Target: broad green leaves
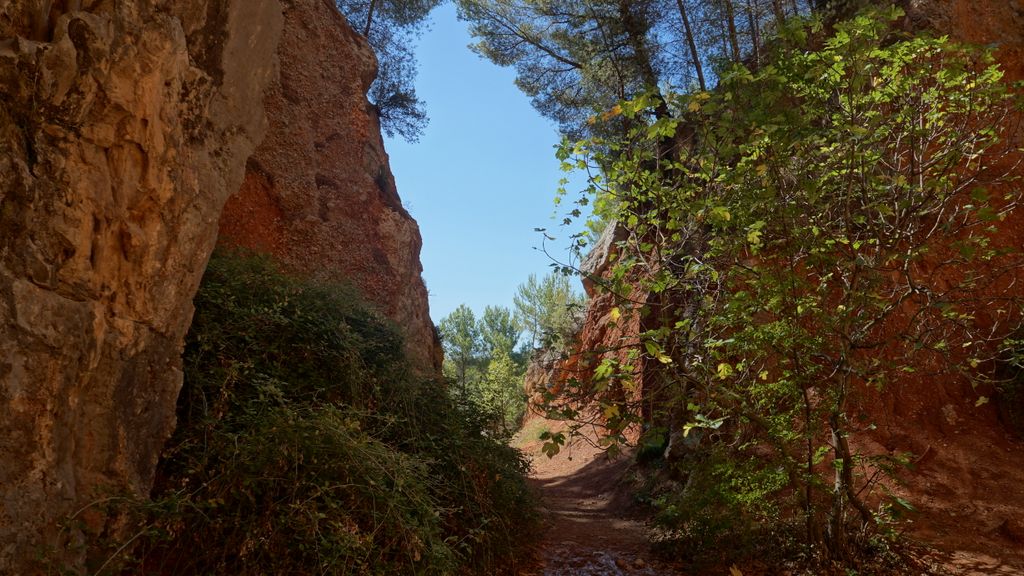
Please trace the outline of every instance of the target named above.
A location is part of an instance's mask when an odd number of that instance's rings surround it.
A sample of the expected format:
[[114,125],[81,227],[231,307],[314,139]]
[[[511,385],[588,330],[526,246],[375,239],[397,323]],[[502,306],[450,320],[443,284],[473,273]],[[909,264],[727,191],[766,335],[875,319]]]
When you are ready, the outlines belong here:
[[[848,516],[826,512],[834,505],[857,514],[863,526],[873,524],[873,513],[855,496],[874,480],[856,477],[867,458],[852,450],[845,439],[862,429],[847,418],[867,385],[883,391],[886,384],[926,373],[958,374],[978,368],[978,355],[992,354],[993,337],[974,320],[977,310],[993,311],[1009,330],[1020,317],[1019,303],[990,289],[1022,264],[1018,255],[995,243],[993,226],[1018,206],[1020,190],[994,195],[986,186],[1009,178],[1002,166],[1015,164],[998,136],[1015,101],[989,56],[938,38],[890,35],[890,24],[900,13],[888,8],[835,24],[834,34],[813,48],[803,43],[815,30],[788,30],[772,60],[755,72],[738,66],[721,77],[718,91],[667,97],[672,117],[656,114],[659,98],[647,97],[619,104],[620,115],[643,122],[620,138],[565,145],[561,158],[603,168],[601,181],[591,183],[595,194],[615,197],[611,216],[625,232],[618,259],[606,275],[622,298],[613,315],[639,314],[644,330],[636,344],[645,361],[645,381],[658,383],[651,399],[653,425],[690,432],[699,428],[711,439],[724,432],[749,440],[729,447],[706,442],[706,450],[725,450],[739,461],[770,449],[772,461],[786,472],[795,506],[802,508],[810,528],[830,521],[829,534],[843,533]],[[619,391],[608,384],[620,371],[608,360],[596,366],[592,388],[599,398]],[[630,294],[619,288],[628,282],[639,285]]]

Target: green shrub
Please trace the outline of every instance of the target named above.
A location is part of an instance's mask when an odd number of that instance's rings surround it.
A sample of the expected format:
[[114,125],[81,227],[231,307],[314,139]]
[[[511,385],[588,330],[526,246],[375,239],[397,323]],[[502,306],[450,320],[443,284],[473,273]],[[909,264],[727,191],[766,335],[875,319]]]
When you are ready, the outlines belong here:
[[[824,561],[854,566],[866,541],[890,530],[891,509],[907,506],[883,490],[902,459],[861,450],[875,426],[870,398],[891,393],[914,372],[980,378],[976,368],[999,344],[987,318],[1014,318],[1021,304],[1003,292],[1022,263],[1019,248],[998,241],[999,224],[1022,199],[1016,175],[1006,169],[1020,162],[1020,151],[1003,138],[1020,102],[990,52],[923,35],[907,36],[895,25],[904,15],[898,8],[882,6],[829,26],[818,20],[787,24],[760,68],[737,66],[721,75],[714,92],[642,95],[594,118],[595,124],[624,118],[633,125],[623,136],[564,143],[558,154],[567,169],[599,167],[575,212],[604,195],[614,195],[621,238],[616,259],[595,285],[616,303],[611,315],[620,326],[641,325],[629,356],[606,355],[588,380],[568,387],[551,403],[571,418],[584,400],[608,415],[611,442],[625,422],[679,434],[708,432],[694,449],[727,456],[731,470],[710,459],[691,462],[698,477],[718,478],[713,492],[746,513],[717,517],[758,520],[758,504],[772,499],[783,514],[762,518],[766,530],[796,518],[804,527],[796,535]],[[766,471],[786,480],[767,482]]]
[[779,510],[774,495],[786,481],[778,470],[758,466],[755,462],[736,463],[726,454],[707,454],[700,463],[687,463],[688,475],[681,487],[667,490],[651,501],[657,511],[655,522],[663,531],[656,545],[657,551],[665,556],[687,559],[693,569],[704,570],[717,565],[756,559],[772,563],[791,555],[795,547],[791,535],[795,530],[794,522]]
[[287,277],[261,258],[217,254],[211,262],[195,302],[197,312],[186,344],[185,381],[178,407],[179,427],[160,465],[153,501],[136,506],[134,517],[141,527],[133,554],[103,552],[92,568],[103,565],[134,573],[183,574],[408,574],[495,573],[515,565],[514,555],[535,516],[523,475],[528,467],[520,453],[485,436],[472,406],[454,405],[440,382],[416,376],[402,355],[402,339],[393,326],[362,304],[353,290]]

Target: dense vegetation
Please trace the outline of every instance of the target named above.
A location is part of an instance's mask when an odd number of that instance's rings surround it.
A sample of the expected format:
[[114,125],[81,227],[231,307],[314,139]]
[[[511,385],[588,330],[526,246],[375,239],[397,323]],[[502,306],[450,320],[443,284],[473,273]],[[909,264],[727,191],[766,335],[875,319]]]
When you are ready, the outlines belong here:
[[[746,62],[757,67],[764,58],[764,39],[793,18],[827,2],[800,0],[573,0],[458,0],[461,16],[471,23],[471,31],[478,41],[472,48],[498,65],[515,67],[518,86],[530,97],[539,112],[556,121],[565,134],[575,137],[590,133],[622,130],[622,118],[596,125],[588,122],[589,116],[650,90],[690,91],[712,88],[717,74],[732,62]],[[660,116],[670,113],[664,105],[654,108]]]
[[821,20],[791,19],[754,65],[720,69],[717,89],[675,93],[656,86],[589,119],[592,137],[563,145],[560,155],[567,167],[591,170],[591,185],[580,204],[599,203],[598,214],[618,227],[620,256],[605,277],[592,279],[617,299],[612,318],[641,317],[641,330],[628,357],[606,356],[589,381],[576,381],[550,406],[571,419],[583,402],[603,410],[612,439],[634,424],[645,429],[644,442],[667,449],[672,487],[657,496],[661,519],[683,546],[768,534],[773,542],[796,541],[820,559],[849,565],[873,550],[908,503],[887,493],[884,480],[907,461],[904,455],[859,452],[856,439],[874,426],[861,404],[919,370],[933,377],[985,378],[979,369],[1005,354],[1003,338],[1020,323],[1020,304],[1007,289],[1021,265],[1019,247],[998,246],[996,225],[1019,205],[1018,187],[997,188],[1020,159],[999,141],[1015,102],[990,55],[940,38],[902,36],[890,26],[902,13],[892,9],[871,11],[826,29]]
[[519,286],[514,297],[515,317],[528,336],[530,350],[541,349],[561,352],[571,347],[571,342],[579,328],[585,306],[585,299],[573,290],[568,276],[558,272],[551,272],[539,280],[532,273],[525,282]]
[[507,440],[521,425],[527,409],[524,381],[528,363],[545,354],[559,356],[568,349],[579,323],[584,303],[582,298],[573,291],[566,276],[552,273],[539,280],[532,274],[517,290],[514,300],[515,312],[503,306],[487,306],[479,320],[467,305],[462,305],[440,321],[439,330],[445,351],[444,374],[452,383],[451,390],[455,399],[467,398],[486,411],[492,417],[491,434]]
[[486,434],[484,413],[468,401],[452,402],[442,383],[416,374],[404,360],[402,338],[388,322],[362,304],[353,290],[288,277],[260,258],[218,255],[211,262],[195,301],[196,313],[186,344],[185,383],[178,405],[179,426],[162,461],[153,501],[135,508],[131,518],[142,527],[132,546],[110,551],[94,564],[94,573],[117,573],[113,567],[132,573],[183,574],[411,574],[498,573],[516,568],[518,550],[532,526],[532,503],[523,480],[527,465],[519,453]]
[[439,329],[445,353],[443,373],[450,383],[451,395],[458,401],[469,401],[483,409],[489,420],[488,430],[495,437],[506,441],[517,430],[525,413],[526,405],[522,389],[522,380],[525,369],[524,357],[514,349],[521,333],[508,308],[487,306],[480,320],[467,305],[461,305],[439,323]]

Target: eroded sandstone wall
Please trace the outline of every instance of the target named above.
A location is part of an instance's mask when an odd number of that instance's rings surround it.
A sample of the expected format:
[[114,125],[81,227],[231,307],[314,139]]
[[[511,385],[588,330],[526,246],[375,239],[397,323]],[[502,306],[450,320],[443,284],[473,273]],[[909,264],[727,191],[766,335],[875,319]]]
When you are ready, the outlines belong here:
[[[907,375],[881,394],[870,396],[872,417],[879,419],[881,428],[892,428],[894,435],[903,436],[909,422],[913,423],[915,435],[958,436],[988,433],[998,428],[997,410],[990,404],[975,405],[981,395],[993,396],[992,388],[975,390],[965,379],[948,375],[938,378],[920,375]],[[992,48],[1007,84],[1024,79],[1024,0],[907,0],[902,3],[907,13],[903,26],[912,31],[926,31],[947,35],[954,41]],[[1019,194],[1022,186],[1020,179],[1024,174],[1020,155],[1011,153],[991,166],[978,180],[993,197]],[[984,289],[991,295],[1021,299],[1024,273],[1006,266],[1006,259],[987,264],[990,277],[1001,279]],[[1017,249],[1024,245],[1024,211],[1019,208],[993,224],[995,231],[988,235],[993,245]],[[1013,325],[1014,314],[1000,315],[993,310],[975,309],[973,313],[979,325],[991,330],[993,339],[1004,338]],[[1002,136],[1010,148],[1024,145],[1024,125],[1019,117],[1010,116],[1002,127]],[[921,272],[928,272],[942,255],[921,259]],[[957,281],[954,269],[932,277],[932,281]],[[918,442],[909,449],[919,453],[927,450],[927,443]],[[895,446],[906,438],[900,438],[890,445]],[[979,370],[991,370],[991,366],[984,365]]]
[[[966,554],[988,559],[989,564],[976,566],[983,573],[1024,571],[1024,443],[1010,433],[995,406],[1004,401],[992,387],[975,389],[963,378],[914,375],[897,384],[891,393],[867,398],[867,410],[879,427],[875,436],[864,441],[866,451],[914,453],[914,467],[903,476],[902,494],[919,508],[913,529],[915,536],[952,552],[955,558]],[[908,22],[913,29],[928,29],[948,36],[954,40],[993,48],[1006,82],[1024,80],[1024,0],[906,0]],[[991,237],[993,244],[1019,249],[1024,245],[1024,210],[1019,209],[997,225],[997,230]],[[1007,278],[998,287],[1008,296],[1021,298],[1024,273],[992,268],[991,275]],[[1018,116],[1005,123],[1003,136],[1011,146],[1024,146],[1024,126]],[[996,197],[1005,193],[1018,194],[1024,185],[1019,179],[1024,173],[1024,167],[1017,165],[1013,173],[1018,179],[989,186],[990,193]],[[999,316],[993,309],[976,311],[980,322],[992,325],[994,336],[1007,336],[1007,327],[994,322]],[[994,171],[1009,169],[1020,157],[1013,157]],[[981,396],[992,401],[978,405]],[[981,369],[993,371],[988,364]]]
[[321,279],[354,283],[365,296],[405,331],[408,354],[421,367],[439,372],[441,353],[429,314],[419,258],[421,239],[417,224],[402,206],[388,162],[375,112],[365,95],[376,74],[376,61],[366,40],[355,33],[329,0],[283,0],[285,23],[279,50],[282,74],[267,92],[268,135],[249,161],[242,189],[228,201],[221,218],[221,242],[274,255],[287,269]]
[[217,217],[225,199],[241,185],[245,163],[265,129],[262,93],[275,72],[275,49],[282,22],[278,0],[0,0],[0,574],[31,574],[33,561],[56,545],[58,534],[74,548],[76,529],[58,530],[71,515],[98,530],[104,522],[99,503],[120,493],[146,494],[164,441],[173,429],[175,401],[181,384],[180,353],[192,312],[191,301],[215,241]]

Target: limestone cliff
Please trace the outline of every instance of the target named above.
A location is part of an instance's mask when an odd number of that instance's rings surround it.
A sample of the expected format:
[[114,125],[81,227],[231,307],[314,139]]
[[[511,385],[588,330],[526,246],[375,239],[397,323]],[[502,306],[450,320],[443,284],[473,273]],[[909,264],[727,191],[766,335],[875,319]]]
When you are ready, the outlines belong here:
[[[246,160],[264,133],[263,90],[275,73],[275,51],[282,20],[277,0],[0,0],[0,574],[31,574],[30,562],[56,544],[59,524],[72,515],[98,529],[104,521],[96,504],[115,494],[148,492],[162,444],[173,429],[175,400],[181,384],[180,353],[192,312],[191,302],[217,234],[216,220],[225,199],[241,185]],[[73,528],[60,533],[73,545],[77,537]]]
[[281,74],[266,96],[269,125],[267,137],[249,160],[242,189],[228,201],[220,222],[221,242],[271,254],[289,269],[321,279],[351,282],[405,331],[408,354],[418,366],[440,371],[440,348],[430,319],[419,259],[421,240],[417,225],[401,204],[389,166],[375,111],[365,95],[376,74],[376,62],[368,43],[350,28],[331,2],[323,0],[285,0],[285,21],[280,48]]

